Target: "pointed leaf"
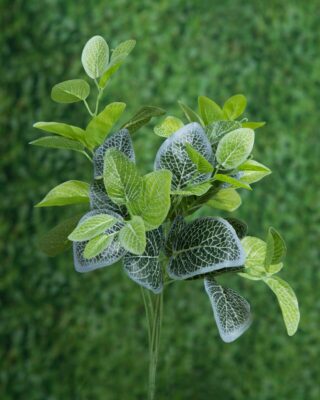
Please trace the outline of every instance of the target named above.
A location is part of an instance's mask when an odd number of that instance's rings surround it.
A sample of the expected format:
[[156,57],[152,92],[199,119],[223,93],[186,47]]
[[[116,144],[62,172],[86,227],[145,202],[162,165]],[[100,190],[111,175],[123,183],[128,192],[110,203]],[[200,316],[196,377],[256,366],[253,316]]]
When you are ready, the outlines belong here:
[[128,253],[124,256],[123,261],[124,270],[133,281],[157,294],[163,290],[163,274],[159,258],[160,252],[163,246],[163,234],[161,229],[156,229],[146,233],[146,247],[144,252],[140,256]]
[[49,148],[64,149],[76,151],[82,153],[84,150],[84,146],[80,143],[77,141],[57,136],[46,136],[35,140],[29,143],[30,144],[41,147]]
[[75,79],[71,80],[68,80],[57,84],[52,88],[51,95],[52,100],[59,103],[72,103],[82,101],[86,99],[89,95],[90,91],[90,87],[88,83],[84,80],[80,79]]
[[173,237],[172,244],[172,256],[169,261],[168,272],[169,276],[174,279],[183,279],[202,274],[229,267],[242,266],[245,260],[245,255],[240,242],[232,226],[226,221],[220,218],[204,217],[206,218],[200,218],[186,225],[184,229],[178,235]]
[[245,128],[249,128],[254,130],[264,126],[267,123],[265,122],[242,122],[242,127]]
[[119,235],[119,239],[121,244],[125,249],[131,253],[138,255],[142,255],[146,248],[146,235],[145,226],[142,218],[138,216],[133,216],[131,220],[126,222],[126,225],[120,230]]
[[245,171],[241,171],[240,181],[244,183],[249,184],[255,183],[259,181],[265,177],[271,174],[271,170],[270,172],[252,171],[246,170]]
[[206,204],[211,207],[214,208],[231,212],[237,210],[235,209],[239,208],[242,202],[240,196],[235,189],[229,188],[225,189],[222,189],[217,192],[212,199],[209,200]]
[[241,127],[241,123],[237,121],[217,121],[210,124],[206,127],[206,133],[211,144],[216,146],[221,139],[226,134]]
[[270,227],[268,231],[266,249],[266,255],[264,264],[268,271],[268,267],[272,264],[277,264],[281,262],[285,256],[286,252],[286,246],[284,241],[280,234],[272,227]]
[[264,279],[265,282],[275,294],[278,300],[281,309],[284,322],[289,336],[293,336],[296,332],[299,324],[300,319],[300,315],[298,302],[296,296],[294,292],[288,283],[278,277],[275,276]]
[[81,128],[63,123],[53,122],[38,122],[33,125],[33,126],[38,129],[48,132],[63,136],[67,138],[76,140],[84,144],[86,144],[85,139],[85,131]]
[[93,258],[102,253],[106,248],[110,246],[114,238],[114,235],[108,235],[102,234],[93,238],[88,241],[84,248],[83,255],[84,258],[89,259]]
[[266,172],[271,173],[271,171],[269,168],[262,164],[252,159],[248,160],[247,159],[244,163],[239,166],[238,165],[238,170],[241,171],[249,171]]
[[162,115],[165,114],[165,110],[162,109],[158,107],[150,106],[144,106],[127,122],[123,125],[123,128],[127,128],[130,132],[131,133],[133,133],[146,124],[154,117],[157,117]]
[[214,179],[220,181],[220,182],[224,182],[230,184],[232,187],[237,188],[243,188],[248,190],[252,190],[252,189],[248,184],[243,182],[228,175],[220,174],[216,174],[214,177]]
[[106,106],[102,112],[101,112],[90,121],[86,129],[86,140],[92,149],[93,148],[102,144],[105,139],[108,135],[114,125],[118,120],[122,114],[126,106],[125,103],[118,102],[114,102]]
[[196,185],[186,186],[185,188],[172,191],[171,193],[172,195],[187,196],[201,196],[208,192],[211,188],[212,187],[210,183],[208,182],[204,182]]
[[136,44],[136,41],[131,39],[120,43],[113,51],[111,56],[111,60],[113,60],[118,57],[121,56],[128,56],[134,48]]
[[197,170],[197,168],[190,158],[186,150],[186,143],[188,143],[205,158],[210,162],[213,156],[211,146],[202,127],[196,123],[191,123],[186,125],[163,142],[157,153],[154,165],[154,170],[166,169],[171,171],[173,175],[172,180],[172,190],[179,190],[185,187],[203,182],[209,179],[211,175],[211,173],[200,174]]
[[247,224],[243,221],[237,218],[231,217],[226,218],[226,219],[228,223],[229,222],[236,232],[237,235],[239,239],[243,239],[246,235],[248,230],[248,228]]
[[173,243],[175,243],[178,239],[178,238],[186,227],[188,225],[187,224],[182,216],[177,216],[174,220],[169,231],[165,244],[165,252],[168,257],[172,256],[173,252]]
[[125,206],[120,206],[112,201],[108,195],[107,195],[103,180],[95,180],[90,186],[89,196],[90,198],[90,208],[97,210],[109,210],[118,214],[123,217],[127,217],[127,212]]
[[186,149],[187,153],[191,160],[196,166],[198,171],[201,173],[209,173],[213,172],[213,165],[195,149],[188,143],[186,143]]
[[78,225],[74,230],[67,238],[72,241],[76,241],[80,242],[89,240],[105,232],[113,226],[117,221],[115,217],[111,215],[101,213],[87,218],[86,220],[78,224]]
[[154,127],[154,131],[156,135],[163,137],[168,137],[184,126],[183,122],[179,119],[175,117],[171,116],[168,116],[159,124]]
[[188,106],[180,101],[177,102],[184,113],[187,119],[190,123],[195,122],[199,123],[201,126],[203,123],[204,122],[200,119],[202,118]]
[[103,177],[105,186],[107,193],[111,200],[117,204],[126,204],[139,198],[142,190],[142,179],[140,176],[134,163],[129,160],[122,152],[114,148],[111,148],[106,151],[104,162],[104,175]]
[[247,105],[247,101],[244,95],[240,94],[238,94],[231,97],[224,103],[223,110],[229,119],[233,120],[237,118],[242,115],[245,110]]
[[199,96],[198,98],[199,112],[205,125],[208,125],[215,121],[221,120],[225,120],[226,118],[224,113],[220,106],[212,100],[205,96]]
[[224,342],[229,343],[237,339],[250,327],[252,320],[250,312],[250,304],[236,292],[229,288],[225,288],[218,284],[216,282],[213,278],[205,278],[205,289],[210,299],[213,310],[214,316],[221,338]]
[[75,180],[71,180],[63,183],[59,185],[54,188],[46,195],[42,201],[38,203],[35,207],[40,207],[61,206],[73,204],[89,203],[89,187],[88,183],[80,181]]
[[109,60],[109,49],[108,45],[104,39],[100,36],[93,36],[86,44],[82,52],[81,60],[84,68],[88,76],[93,79],[98,78],[103,74],[107,67]]

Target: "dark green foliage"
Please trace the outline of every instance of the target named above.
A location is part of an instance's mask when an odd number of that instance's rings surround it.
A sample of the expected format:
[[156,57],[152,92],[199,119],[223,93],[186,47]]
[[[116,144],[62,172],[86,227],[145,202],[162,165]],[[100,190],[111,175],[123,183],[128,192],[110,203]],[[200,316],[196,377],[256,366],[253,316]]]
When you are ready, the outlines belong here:
[[[79,154],[62,150],[57,152],[28,147],[28,143],[40,135],[31,125],[40,119],[62,121],[85,127],[88,121],[86,111],[80,104],[62,106],[49,101],[51,87],[62,80],[85,77],[78,52],[92,35],[99,34],[108,40],[112,48],[129,37],[137,39],[137,46],[116,75],[112,77],[105,92],[106,101],[124,101],[129,105],[122,122],[127,120],[145,103],[169,109],[169,115],[184,117],[178,105],[172,106],[177,97],[196,110],[196,96],[201,93],[222,104],[231,93],[246,93],[249,109],[243,114],[256,121],[268,121],[267,125],[259,130],[255,156],[275,172],[252,192],[241,191],[245,202],[235,215],[249,222],[250,234],[263,237],[269,223],[284,233],[288,248],[286,278],[291,281],[300,300],[302,317],[300,333],[290,339],[285,335],[282,321],[271,293],[264,286],[237,279],[229,281],[235,289],[245,288],[254,313],[260,315],[245,336],[231,346],[221,344],[211,316],[210,305],[203,294],[202,281],[178,285],[168,289],[159,367],[158,398],[178,400],[228,399],[318,399],[320,395],[317,378],[320,374],[318,336],[320,275],[319,270],[319,207],[317,202],[320,181],[318,167],[320,157],[319,132],[320,77],[318,1],[263,2],[238,0],[191,2],[180,0],[164,0],[159,2],[122,0],[75,2],[59,0],[43,1],[1,0],[1,84],[0,88],[1,158],[1,259],[0,295],[1,303],[0,398],[4,400],[82,399],[131,400],[143,398],[147,361],[143,307],[137,287],[116,266],[86,275],[75,274],[70,252],[53,260],[41,255],[36,246],[36,237],[58,223],[58,215],[70,216],[82,210],[38,210],[31,207],[54,186],[69,179],[88,181],[90,172],[87,160]],[[161,139],[152,134],[152,124],[136,133],[134,145],[141,168],[148,172]]]

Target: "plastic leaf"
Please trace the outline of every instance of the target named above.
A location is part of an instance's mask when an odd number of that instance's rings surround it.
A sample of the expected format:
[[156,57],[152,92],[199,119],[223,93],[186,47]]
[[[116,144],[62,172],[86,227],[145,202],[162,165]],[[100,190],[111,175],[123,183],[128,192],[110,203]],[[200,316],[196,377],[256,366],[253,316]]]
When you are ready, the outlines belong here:
[[138,255],[142,255],[146,248],[146,235],[145,226],[142,218],[138,216],[133,216],[131,220],[126,222],[125,226],[120,230],[119,235],[119,239],[121,244],[125,249],[131,253]]
[[237,210],[235,209],[239,208],[242,202],[240,196],[235,189],[229,188],[225,189],[222,189],[217,192],[212,199],[209,200],[206,204],[211,207],[214,208],[222,210],[231,212]]
[[131,39],[120,43],[112,52],[111,59],[111,61],[115,59],[120,56],[128,56],[134,48],[136,44],[136,41],[132,39]]
[[171,171],[173,175],[172,180],[172,190],[179,190],[191,184],[196,184],[201,183],[209,179],[212,173],[199,174],[196,165],[192,162],[186,150],[186,143],[188,143],[208,161],[212,161],[213,156],[211,146],[202,127],[197,123],[191,123],[186,125],[163,142],[157,153],[154,165],[154,170],[166,169]]
[[126,128],[132,133],[136,131],[143,126],[149,122],[153,117],[157,117],[162,115],[165,114],[165,110],[162,109],[158,107],[150,106],[144,106],[128,121],[123,125],[123,128]]
[[85,182],[74,180],[70,180],[59,185],[54,188],[45,196],[43,200],[36,205],[36,207],[64,206],[72,204],[89,203],[89,184]]
[[187,119],[190,123],[195,122],[196,122],[202,125],[203,123],[200,116],[195,112],[188,106],[180,101],[177,102],[184,113]]
[[288,335],[291,336],[295,334],[297,330],[299,323],[300,319],[300,315],[298,302],[295,294],[290,285],[279,277],[274,276],[264,279],[264,281],[270,288],[276,296],[280,306],[282,313],[283,318],[287,331]]
[[205,96],[199,96],[198,99],[199,111],[203,121],[205,125],[208,125],[215,121],[221,120],[225,120],[226,118],[224,113],[220,106],[212,100]]
[[159,257],[163,244],[163,236],[162,229],[153,230],[146,233],[146,247],[144,252],[140,255],[136,255],[127,253],[123,259],[124,270],[133,281],[157,294],[161,292],[163,288],[163,274],[160,262]]
[[234,228],[239,239],[243,239],[246,235],[248,230],[248,228],[247,224],[243,221],[237,218],[231,217],[226,218],[226,219],[232,226]]
[[98,255],[103,252],[106,248],[110,246],[113,240],[114,236],[115,235],[109,235],[101,234],[89,240],[84,249],[83,256],[84,258],[89,259],[96,257]]
[[95,79],[99,77],[103,74],[107,67],[109,60],[109,48],[107,42],[100,36],[93,36],[86,44],[82,52],[81,60],[84,68],[87,74],[90,78]]
[[175,117],[171,116],[167,116],[164,121],[154,127],[154,131],[156,135],[163,137],[168,137],[184,126],[183,122],[179,119]]
[[48,148],[63,149],[71,150],[83,153],[84,149],[83,145],[77,141],[57,136],[45,136],[28,143],[36,146]]
[[102,180],[95,180],[90,186],[89,196],[90,198],[90,208],[97,210],[109,210],[118,214],[123,217],[127,217],[127,212],[125,206],[120,206],[112,201],[108,195],[107,196],[106,190],[104,184]]
[[191,160],[196,166],[198,171],[201,173],[208,173],[213,172],[213,165],[195,149],[188,143],[186,143],[186,149],[187,153]]
[[272,227],[270,227],[268,231],[267,239],[266,244],[266,254],[265,261],[264,265],[266,266],[267,270],[269,266],[273,264],[277,264],[281,262],[285,256],[286,252],[286,246],[284,241],[280,234]]
[[81,79],[74,79],[72,80],[68,80],[57,84],[52,88],[51,95],[52,100],[59,103],[72,103],[82,101],[86,99],[89,95],[90,91],[90,86],[85,80]]
[[238,170],[241,171],[252,171],[263,172],[267,172],[271,173],[271,171],[269,168],[262,164],[252,159],[248,160],[247,160],[242,164],[238,166]]
[[265,122],[242,122],[242,127],[245,128],[249,128],[254,130],[264,126],[267,123]]
[[85,131],[81,128],[63,123],[53,122],[38,122],[33,125],[33,126],[38,129],[48,132],[63,136],[67,138],[76,140],[82,142],[80,143],[86,144],[85,139]]
[[229,288],[225,288],[220,285],[212,278],[207,277],[204,281],[205,289],[210,299],[213,310],[214,316],[219,332],[221,338],[224,342],[229,343],[237,339],[250,327],[252,320],[250,310],[250,303],[236,292]]
[[206,218],[200,218],[186,225],[180,230],[178,234],[171,234],[172,255],[169,262],[168,271],[169,276],[174,279],[183,279],[202,274],[229,267],[242,266],[245,260],[245,254],[234,229],[228,222],[220,218],[204,217]]
[[209,182],[205,182],[199,184],[185,187],[185,188],[172,191],[171,194],[175,195],[184,196],[201,196],[208,192],[211,188],[212,187],[210,183]]
[[223,110],[229,119],[233,120],[237,118],[242,115],[245,110],[247,105],[247,101],[244,95],[240,94],[238,94],[231,97],[224,103]]
[[230,185],[235,188],[243,188],[248,190],[252,190],[252,189],[248,184],[237,179],[232,177],[232,176],[221,174],[216,174],[214,177],[214,179],[220,181],[220,182],[224,182],[228,184],[227,187],[231,186]]
[[106,213],[100,213],[102,214],[97,214],[89,217],[84,221],[78,224],[78,225],[74,230],[67,238],[72,241],[76,241],[80,242],[89,240],[103,233],[113,226],[116,223],[117,219],[113,216]]
[[213,146],[217,145],[221,138],[226,134],[241,127],[241,123],[237,121],[217,121],[210,124],[206,127],[206,133],[210,142]]

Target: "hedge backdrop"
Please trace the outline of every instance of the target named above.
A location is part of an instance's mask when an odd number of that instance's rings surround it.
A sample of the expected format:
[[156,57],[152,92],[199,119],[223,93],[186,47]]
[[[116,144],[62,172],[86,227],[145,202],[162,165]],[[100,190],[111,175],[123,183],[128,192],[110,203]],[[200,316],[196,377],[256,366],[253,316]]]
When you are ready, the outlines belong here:
[[[276,301],[268,287],[235,277],[230,279],[230,285],[241,292],[251,303],[255,320],[250,330],[234,344],[223,344],[218,336],[209,302],[200,282],[178,283],[167,290],[158,385],[158,399],[189,400],[270,399],[319,400],[320,345],[319,341],[320,283],[319,260],[319,175],[320,34],[318,0],[303,1],[180,0],[138,1],[1,0],[0,67],[1,168],[0,181],[1,189],[0,366],[0,399],[5,400],[62,400],[66,399],[127,400],[145,399],[147,368],[147,341],[143,307],[138,287],[123,274],[119,265],[81,276],[74,271],[70,252],[55,259],[47,259],[37,248],[37,237],[75,210],[71,208],[34,209],[33,205],[55,185],[69,179],[90,180],[90,164],[79,154],[30,147],[27,143],[40,135],[31,125],[38,120],[56,120],[85,125],[88,116],[82,104],[63,106],[50,101],[51,86],[62,80],[85,76],[80,63],[81,50],[86,41],[95,34],[103,35],[114,48],[122,39],[135,38],[138,45],[106,90],[105,101],[123,101],[127,103],[127,118],[141,105],[148,104],[164,107],[172,114],[182,116],[176,102],[179,98],[195,108],[197,95],[203,94],[221,102],[234,93],[243,92],[249,100],[248,115],[254,120],[265,120],[269,124],[257,132],[255,158],[272,168],[273,174],[257,185],[252,193],[243,193],[244,204],[235,214],[249,222],[250,234],[263,237],[269,224],[282,231],[288,245],[288,256],[282,276],[292,284],[299,298],[302,316],[300,329],[292,339],[286,335]],[[134,143],[141,170],[150,172],[157,147],[162,140],[154,137],[151,124],[135,135]]]

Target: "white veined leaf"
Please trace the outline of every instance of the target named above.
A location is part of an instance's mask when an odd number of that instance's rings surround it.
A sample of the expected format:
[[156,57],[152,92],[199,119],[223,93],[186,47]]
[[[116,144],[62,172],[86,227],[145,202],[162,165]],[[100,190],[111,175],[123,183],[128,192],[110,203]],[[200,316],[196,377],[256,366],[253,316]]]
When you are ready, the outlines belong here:
[[106,139],[104,143],[95,150],[93,159],[94,169],[94,178],[100,178],[103,176],[104,160],[105,154],[108,149],[114,148],[122,152],[126,156],[128,157],[130,161],[135,162],[135,155],[132,140],[128,130],[126,129],[121,129],[120,131],[116,132]]
[[205,96],[199,96],[198,98],[199,112],[203,121],[205,125],[208,125],[215,121],[227,119],[223,111],[219,105],[209,98]]
[[89,203],[89,184],[85,182],[74,180],[70,180],[59,185],[54,188],[50,191],[48,193],[41,202],[40,202],[34,207],[40,207],[61,206],[73,204]]
[[154,133],[159,136],[164,137],[168,137],[184,126],[183,122],[179,119],[175,117],[172,116],[168,116],[159,124],[154,127]]
[[114,148],[109,148],[106,152],[104,160],[104,173],[103,177],[106,190],[108,195],[115,204],[127,204],[138,199],[142,191],[143,185],[141,176],[140,176],[134,163],[129,160],[122,152]]
[[157,294],[163,290],[163,274],[159,258],[160,252],[163,246],[163,237],[162,228],[156,229],[146,233],[146,247],[144,252],[140,255],[136,255],[128,253],[124,256],[123,261],[124,270],[133,281]]
[[104,180],[95,180],[90,186],[89,196],[90,198],[90,210],[108,210],[120,215],[125,218],[128,214],[125,206],[121,206],[113,202],[107,194],[103,181]]
[[248,228],[247,224],[243,221],[237,218],[232,217],[228,217],[227,219],[226,217],[227,222],[231,224],[231,225],[234,229],[239,239],[243,239],[247,234],[248,230]]
[[162,115],[165,114],[165,110],[162,109],[158,107],[150,106],[142,106],[138,111],[130,120],[125,123],[122,127],[127,129],[132,133],[133,133],[149,122],[153,117],[157,117]]
[[152,230],[157,228],[162,224],[166,217],[170,208],[170,191],[172,175],[170,171],[162,170],[150,173],[143,177],[143,189],[140,196],[135,200],[127,204],[130,214],[140,216],[143,218],[145,224],[146,230]]
[[239,128],[241,128],[241,123],[237,121],[227,121],[221,120],[223,121],[216,121],[210,124],[206,127],[206,133],[210,142],[213,146],[216,146],[222,137],[229,132],[235,130]]
[[187,119],[190,123],[195,122],[200,123],[198,124],[203,125],[203,122],[200,116],[195,112],[188,106],[180,101],[178,101],[178,103],[181,109],[185,115]]
[[228,189],[222,189],[217,192],[212,199],[209,200],[206,204],[211,207],[213,208],[231,212],[237,210],[235,209],[239,208],[242,202],[240,196],[235,189],[231,188],[226,188]]
[[144,223],[142,218],[138,216],[133,216],[131,220],[126,222],[125,226],[120,230],[119,235],[119,240],[123,248],[133,254],[139,255],[143,254],[146,248],[146,232]]
[[250,305],[245,299],[232,289],[223,287],[216,282],[213,278],[206,277],[204,281],[206,291],[210,299],[213,310],[214,316],[219,332],[221,338],[224,342],[229,343],[237,339],[250,327],[252,320],[250,310]]
[[86,145],[85,136],[85,131],[81,128],[63,123],[53,122],[38,122],[33,125],[33,127],[34,127],[41,130],[59,135],[71,139],[76,140]]
[[232,177],[232,176],[221,174],[216,174],[214,177],[215,180],[222,182],[224,182],[230,185],[235,188],[243,188],[248,190],[252,190],[252,188],[248,184],[237,179]]
[[265,122],[242,122],[242,127],[245,128],[249,128],[254,130],[264,126],[267,123]]
[[233,169],[237,167],[241,164],[247,159],[251,152],[253,147],[254,141],[254,131],[250,129],[246,128],[241,128],[236,130],[235,130],[228,133],[221,139],[218,145],[216,155],[217,161],[219,165],[226,169]]
[[83,254],[84,258],[89,259],[93,258],[102,253],[106,248],[110,246],[114,238],[114,235],[110,235],[102,234],[93,238],[88,241],[84,248]]
[[111,265],[121,259],[126,252],[124,248],[120,244],[117,234],[124,225],[123,219],[118,215],[108,210],[92,210],[82,217],[79,223],[80,224],[84,223],[88,219],[93,216],[104,213],[114,217],[117,221],[111,228],[107,229],[104,233],[111,236],[114,238],[109,246],[105,248],[102,252],[89,259],[84,257],[84,251],[89,241],[77,241],[73,242],[73,246],[74,264],[76,271],[81,273],[88,272],[93,270]]
[[29,144],[41,147],[50,148],[71,150],[83,153],[84,149],[84,147],[80,142],[62,137],[56,136],[46,136],[35,140],[31,142],[29,142]]
[[112,128],[121,116],[126,106],[125,103],[118,102],[114,102],[107,105],[99,114],[92,118],[88,125],[86,129],[86,140],[90,147],[94,148],[102,144],[110,132]]
[[279,303],[281,309],[284,322],[289,336],[293,336],[296,332],[299,324],[300,319],[300,315],[298,302],[295,294],[289,284],[279,277],[274,276],[264,279],[264,281],[270,288],[276,296]]
[[83,241],[87,241],[105,232],[113,226],[118,220],[113,216],[105,213],[100,213],[102,214],[97,214],[89,217],[85,220],[79,223],[78,225],[68,237],[69,240],[79,242]]
[[188,186],[182,189],[175,190],[171,192],[172,195],[187,196],[185,197],[192,196],[201,196],[208,192],[211,188],[212,187],[210,183],[209,182],[206,182],[191,186]]
[[52,88],[51,95],[52,100],[59,103],[72,103],[82,101],[86,99],[89,95],[90,91],[90,86],[85,80],[81,79],[74,79],[72,80],[68,80],[57,84]]
[[245,260],[245,253],[233,227],[225,220],[218,218],[204,217],[187,224],[181,230],[178,224],[179,231],[177,234],[171,233],[169,242],[172,248],[171,252],[166,244],[167,251],[172,254],[168,267],[168,273],[171,278],[176,279],[184,279],[218,270],[224,268],[242,266]]
[[186,143],[186,150],[188,155],[193,163],[196,165],[198,172],[203,173],[209,173],[213,172],[213,165],[204,157],[188,143]]
[[247,105],[247,101],[244,95],[240,94],[238,94],[231,97],[224,103],[223,110],[229,119],[233,120],[237,118],[242,115],[245,110]]
[[179,130],[163,142],[157,153],[154,165],[154,169],[157,170],[166,169],[171,171],[173,175],[172,180],[172,189],[173,191],[182,189],[188,186],[199,184],[207,180],[211,177],[211,173],[199,173],[196,166],[191,160],[186,150],[186,143],[188,143],[209,162],[211,162],[213,157],[211,146],[202,127],[197,123],[190,123]]
[[83,49],[81,58],[82,64],[88,76],[93,79],[99,78],[105,71],[108,65],[109,59],[109,48],[107,43],[102,37],[97,35],[91,38],[86,44]]
[[285,256],[286,252],[286,246],[284,241],[279,232],[278,232],[272,227],[270,227],[268,231],[267,239],[266,244],[266,253],[265,262],[264,264],[268,271],[268,267],[273,264],[277,264],[281,262]]

